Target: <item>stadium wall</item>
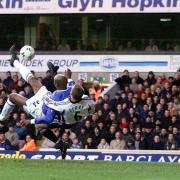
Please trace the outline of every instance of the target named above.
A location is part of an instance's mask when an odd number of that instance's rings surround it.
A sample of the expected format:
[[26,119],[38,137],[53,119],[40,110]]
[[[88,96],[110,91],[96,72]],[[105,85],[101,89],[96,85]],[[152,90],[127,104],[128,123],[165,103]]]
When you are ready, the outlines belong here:
[[[165,162],[176,163],[180,163],[180,152],[178,151],[144,151],[132,150],[134,151],[126,150],[127,151],[121,150],[83,150],[73,150],[69,149],[66,158],[68,160],[90,160],[95,161],[93,160],[110,161],[124,161],[133,162],[131,161],[140,162]],[[42,149],[42,151],[29,152],[9,151],[5,151],[1,150],[0,153],[0,159],[5,159],[3,158],[10,159],[44,159],[61,160],[61,155],[59,151],[55,150],[46,149]]]

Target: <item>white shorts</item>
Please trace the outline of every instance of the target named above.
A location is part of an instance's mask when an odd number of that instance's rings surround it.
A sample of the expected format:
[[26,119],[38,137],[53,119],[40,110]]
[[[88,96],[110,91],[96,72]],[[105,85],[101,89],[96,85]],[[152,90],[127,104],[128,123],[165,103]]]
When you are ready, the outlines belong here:
[[46,96],[49,92],[45,86],[42,86],[36,94],[32,97],[26,101],[26,106],[23,106],[24,110],[34,118],[42,117],[43,115],[42,108],[43,104],[43,100],[44,96]]

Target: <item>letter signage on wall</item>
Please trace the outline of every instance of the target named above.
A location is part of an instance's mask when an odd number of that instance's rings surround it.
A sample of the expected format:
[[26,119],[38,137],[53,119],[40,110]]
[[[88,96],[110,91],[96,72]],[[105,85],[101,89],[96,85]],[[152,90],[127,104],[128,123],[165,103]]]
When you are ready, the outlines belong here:
[[[68,150],[68,152],[66,158],[68,160],[90,160],[115,161],[119,161],[119,162],[124,161],[133,162],[131,161],[142,162],[165,162],[176,163],[180,163],[180,153],[177,151],[132,151],[124,151],[116,150],[118,151],[104,150],[75,150],[71,149],[73,150]],[[44,151],[26,152],[10,151],[2,151],[1,149],[0,154],[0,159],[49,159],[56,160],[54,159],[60,160],[62,159],[61,154],[59,151],[52,151],[48,150]]]
[[[58,71],[63,72],[66,68],[70,68],[74,72],[80,73],[103,72],[113,73],[111,78],[116,77],[114,73],[123,71],[127,69],[132,72],[137,70],[140,72],[148,72],[153,70],[155,72],[175,72],[179,69],[180,65],[180,55],[36,55],[34,59],[30,61],[24,61],[26,60],[19,61],[24,65],[36,72],[45,72],[48,70],[47,66],[47,62],[50,61],[55,65],[60,67]],[[7,72],[5,71],[17,72],[16,68],[11,67],[8,60],[11,57],[8,55],[0,55],[0,72]]]
[[0,3],[0,14],[43,14],[60,13],[58,14],[65,13],[105,13],[103,12],[110,13],[172,13],[174,12],[179,13],[180,11],[180,1],[178,0],[1,0]]

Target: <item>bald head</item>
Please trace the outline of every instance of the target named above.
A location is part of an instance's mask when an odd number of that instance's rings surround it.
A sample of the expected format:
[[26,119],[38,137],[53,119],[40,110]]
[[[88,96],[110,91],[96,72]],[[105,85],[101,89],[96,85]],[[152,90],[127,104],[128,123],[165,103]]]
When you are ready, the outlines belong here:
[[67,79],[64,75],[60,74],[57,74],[54,78],[54,84],[57,90],[65,90],[67,87],[68,80]]

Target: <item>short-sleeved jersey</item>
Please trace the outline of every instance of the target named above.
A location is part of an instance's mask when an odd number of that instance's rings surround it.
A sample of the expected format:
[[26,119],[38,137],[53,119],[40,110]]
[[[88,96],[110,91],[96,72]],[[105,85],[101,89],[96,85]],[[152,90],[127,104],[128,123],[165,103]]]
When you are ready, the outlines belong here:
[[[48,124],[52,123],[57,116],[57,114],[55,110],[51,109],[44,103],[43,102],[42,111],[44,115],[45,116],[35,118],[35,120],[34,120],[36,124]],[[63,90],[57,90],[53,93],[48,95],[51,99],[58,102],[63,100],[69,97],[70,95],[71,90],[73,87],[75,83],[73,80],[67,80],[69,81],[67,85],[67,89]]]
[[[75,83],[72,79],[68,79],[67,89],[63,90],[57,90],[52,93],[50,97],[51,97],[52,100],[57,101],[61,101],[69,97],[71,90],[73,87]],[[47,111],[49,110],[45,103],[43,103],[42,110],[44,112],[42,113],[46,115]]]
[[59,102],[55,101],[53,101],[50,97],[46,96],[44,99],[44,103],[50,108],[55,111],[56,115],[56,118],[61,120],[64,123],[68,125],[74,124],[81,121],[86,117],[91,114],[94,113],[95,109],[95,102],[92,100],[87,96],[83,96],[81,101],[76,103],[71,101],[70,98],[66,98],[65,100]]

